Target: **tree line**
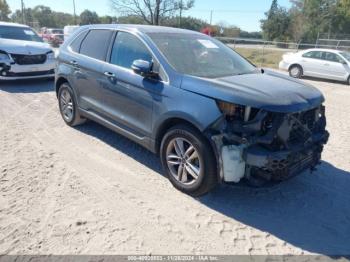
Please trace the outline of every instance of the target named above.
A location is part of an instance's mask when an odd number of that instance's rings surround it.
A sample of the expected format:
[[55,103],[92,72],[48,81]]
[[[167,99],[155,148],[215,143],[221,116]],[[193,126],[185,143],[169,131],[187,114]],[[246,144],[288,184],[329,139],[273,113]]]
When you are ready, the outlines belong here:
[[16,10],[12,13],[6,1],[7,0],[0,0],[0,20],[26,24],[38,29],[42,27],[57,28],[62,28],[67,25],[106,24],[114,23],[129,24],[142,24],[161,25],[173,27],[178,27],[198,31],[210,27],[214,35],[235,37],[240,36],[246,38],[261,38],[261,32],[250,32],[242,31],[237,27],[224,22],[220,22],[215,25],[210,25],[205,20],[189,16],[184,15],[187,10],[193,8],[194,4],[194,0],[110,0],[111,9],[119,16],[99,16],[95,11],[85,10],[80,14],[76,16],[68,13],[54,11],[50,7],[43,5],[38,5],[32,8],[25,8],[22,16],[22,10]]
[[264,39],[275,41],[288,41],[310,43],[314,43],[318,37],[321,35],[328,38],[339,38],[346,35],[350,35],[350,0],[290,0],[292,6],[288,9],[282,7],[278,4],[278,0],[273,0],[270,10],[265,13],[266,18],[261,21],[261,26]]

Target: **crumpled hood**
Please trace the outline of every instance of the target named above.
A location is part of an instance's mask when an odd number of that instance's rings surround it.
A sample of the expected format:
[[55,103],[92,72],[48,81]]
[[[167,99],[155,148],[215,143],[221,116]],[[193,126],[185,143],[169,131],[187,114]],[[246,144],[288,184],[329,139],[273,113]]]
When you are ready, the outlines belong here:
[[264,109],[269,111],[285,113],[290,112],[295,112],[307,110],[315,107],[321,104],[324,100],[322,93],[317,89],[310,85],[276,72],[266,70],[265,73],[258,73],[241,75],[212,79],[199,78],[190,76],[184,76],[182,83],[182,88],[186,90],[227,102]]
[[43,54],[48,52],[52,50],[49,44],[45,43],[38,42],[32,41],[24,41],[20,40],[4,39],[0,38],[0,50],[4,51],[11,54],[30,54],[34,55],[39,54]]

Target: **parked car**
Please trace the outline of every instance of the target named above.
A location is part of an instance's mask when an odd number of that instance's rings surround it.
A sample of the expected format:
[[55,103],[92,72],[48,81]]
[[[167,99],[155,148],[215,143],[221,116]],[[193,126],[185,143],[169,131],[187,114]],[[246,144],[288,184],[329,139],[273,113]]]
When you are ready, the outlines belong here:
[[47,28],[43,28],[42,31],[42,35],[41,33],[42,38],[52,46],[54,47],[58,47],[63,43],[64,39],[64,33],[63,29]]
[[63,30],[64,32],[64,41],[66,41],[69,37],[69,36],[73,34],[75,30],[76,30],[80,27],[76,25],[67,25],[69,26],[65,26]]
[[302,76],[308,76],[326,79],[342,81],[348,83],[350,86],[350,53],[345,51],[336,50],[328,49],[309,49],[296,53],[291,53],[283,55],[283,60],[279,63],[279,68],[284,70],[288,70],[290,75],[295,78],[299,78]]
[[25,25],[10,23],[0,22],[0,80],[12,80],[34,78],[43,78],[54,77],[55,60],[55,56],[53,51],[48,44],[44,43],[38,34],[29,27]]
[[224,44],[204,34],[186,30],[165,27],[126,25],[92,25],[82,27],[60,48],[55,83],[60,112],[66,124],[73,126],[84,123],[85,119],[91,119],[131,139],[153,152],[159,154],[165,173],[176,188],[191,195],[198,196],[210,191],[218,182],[238,182],[243,179],[254,185],[261,185],[269,181],[279,181],[287,179],[308,169],[314,169],[320,162],[323,147],[327,140],[324,98],[317,89],[298,80],[270,71],[258,69]]

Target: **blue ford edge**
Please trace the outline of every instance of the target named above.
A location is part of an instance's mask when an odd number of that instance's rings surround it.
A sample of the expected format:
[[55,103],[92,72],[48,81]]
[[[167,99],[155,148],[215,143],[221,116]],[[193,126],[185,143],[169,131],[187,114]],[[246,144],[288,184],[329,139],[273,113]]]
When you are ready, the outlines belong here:
[[159,155],[165,173],[176,188],[190,195],[199,196],[209,192],[216,185],[223,182],[238,183],[242,181],[254,186],[259,186],[288,179],[307,170],[313,170],[320,162],[321,154],[328,139],[323,95],[315,88],[300,81],[275,72],[259,69],[224,44],[208,36],[192,31],[164,27],[137,25],[90,25],[82,27],[63,44],[59,51],[55,83],[60,112],[66,124],[74,126],[84,123],[87,119],[95,121],[123,135]]

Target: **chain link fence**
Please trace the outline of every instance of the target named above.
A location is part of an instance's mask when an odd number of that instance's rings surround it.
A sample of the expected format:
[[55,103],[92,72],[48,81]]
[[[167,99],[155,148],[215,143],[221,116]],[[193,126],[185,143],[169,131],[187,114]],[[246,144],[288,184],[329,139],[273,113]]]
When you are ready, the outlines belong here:
[[307,49],[316,48],[323,48],[341,50],[350,51],[350,40],[335,40],[338,42],[330,41],[332,39],[328,39],[327,38],[328,42],[319,39],[315,44],[287,42],[269,41],[251,39],[239,38],[217,37],[217,39],[223,42],[249,60],[256,65],[261,67],[265,67],[278,68],[278,65],[281,60],[283,55],[290,52],[296,52]]

